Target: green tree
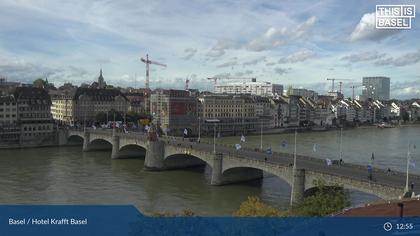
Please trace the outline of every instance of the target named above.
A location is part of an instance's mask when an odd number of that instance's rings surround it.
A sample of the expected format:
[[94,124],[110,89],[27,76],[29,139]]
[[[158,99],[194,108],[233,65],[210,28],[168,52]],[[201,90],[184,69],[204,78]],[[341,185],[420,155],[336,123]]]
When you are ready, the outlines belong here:
[[37,88],[45,88],[46,86],[46,81],[41,78],[39,78],[33,81],[33,86]]
[[242,202],[239,209],[233,213],[233,216],[246,217],[257,217],[255,216],[264,217],[275,217],[287,215],[285,213],[270,206],[264,203],[257,197],[248,197],[247,201]]
[[326,186],[323,181],[318,180],[314,183],[317,188],[317,190],[314,195],[305,198],[303,202],[297,206],[291,209],[292,214],[296,216],[324,216],[341,210],[350,205],[349,197],[347,192],[341,187],[337,185],[330,186]]
[[107,120],[107,116],[106,112],[98,112],[97,114],[96,112],[95,119],[96,121],[102,123],[106,122]]

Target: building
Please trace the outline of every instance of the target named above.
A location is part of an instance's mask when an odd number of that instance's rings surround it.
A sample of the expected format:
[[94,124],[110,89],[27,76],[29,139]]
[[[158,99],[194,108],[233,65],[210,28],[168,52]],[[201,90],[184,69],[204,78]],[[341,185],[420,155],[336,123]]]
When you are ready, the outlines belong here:
[[165,134],[172,135],[183,135],[186,128],[188,136],[198,134],[197,98],[193,96],[190,96],[190,92],[183,90],[166,90],[160,89],[154,91],[150,96],[151,112],[154,124],[162,130]]
[[212,136],[214,131],[214,124],[205,122],[211,120],[218,120],[217,127],[217,133],[223,135],[227,134],[230,135],[242,134],[259,130],[261,122],[256,114],[256,110],[255,101],[251,95],[219,94],[215,94],[211,95],[204,95],[199,98],[199,115],[201,123],[201,132],[206,135]]
[[129,106],[128,111],[133,112],[140,114],[147,114],[151,111],[149,110],[150,104],[149,106],[150,101],[150,97],[147,93],[143,92],[127,92],[123,94],[127,97],[127,98],[129,102]]
[[241,82],[231,83],[220,85],[215,85],[215,93],[238,94],[249,94],[263,96],[269,96],[271,97],[277,95],[282,95],[283,91],[283,85],[278,84],[274,84],[270,82],[257,82],[256,79],[252,79],[252,82]]
[[57,95],[52,98],[52,104],[51,109],[54,120],[64,124],[77,124],[82,125],[85,121],[89,123],[96,120],[97,113],[106,113],[110,111],[115,111],[123,115],[127,113],[129,105],[128,98],[117,89],[107,89],[85,88],[80,88],[73,90],[68,90],[62,91],[60,95]]
[[21,85],[21,83],[17,82],[11,82],[4,78],[0,78],[0,96],[5,96],[11,94],[16,88],[17,87]]
[[364,88],[362,92],[362,96],[364,100],[372,99],[375,100],[389,100],[390,98],[390,78],[388,77],[363,77],[363,86]]
[[0,96],[0,143],[15,142],[19,142],[20,132],[20,128],[18,124],[17,105],[13,95],[9,95],[5,96]]
[[51,99],[47,91],[41,88],[29,87],[17,87],[13,95],[16,101],[17,107],[18,124],[20,125],[20,143],[41,143],[45,139],[50,138],[53,133],[53,122],[51,112]]
[[114,111],[123,115],[127,113],[129,105],[128,100],[125,95],[121,93],[118,89],[104,89],[82,88],[78,88],[75,92],[73,96],[73,120],[80,124],[86,121],[90,122],[96,120],[97,113],[106,113],[110,111]]
[[51,113],[54,120],[61,124],[74,124],[74,115],[73,111],[75,102],[73,100],[76,89],[69,89],[67,90],[59,90],[57,93],[51,94],[52,104],[51,109]]
[[309,98],[315,100],[317,100],[318,96],[318,92],[317,94],[315,91],[302,88],[292,88],[288,89],[288,95],[296,96],[300,96],[305,98]]

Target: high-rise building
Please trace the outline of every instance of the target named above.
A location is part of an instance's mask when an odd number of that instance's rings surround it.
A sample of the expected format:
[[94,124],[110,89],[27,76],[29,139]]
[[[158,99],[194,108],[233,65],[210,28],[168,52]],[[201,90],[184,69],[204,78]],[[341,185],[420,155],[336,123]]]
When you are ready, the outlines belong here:
[[388,77],[363,77],[363,84],[364,88],[362,93],[363,99],[368,100],[366,99],[383,100],[389,100],[390,98],[390,78]]

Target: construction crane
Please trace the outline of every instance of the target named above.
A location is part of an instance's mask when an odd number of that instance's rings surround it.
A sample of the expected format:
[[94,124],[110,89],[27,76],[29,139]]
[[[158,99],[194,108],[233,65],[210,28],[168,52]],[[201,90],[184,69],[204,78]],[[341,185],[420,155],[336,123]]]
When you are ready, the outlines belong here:
[[189,83],[190,81],[188,77],[187,76],[185,83],[185,90],[188,91],[189,89]]
[[146,54],[146,59],[142,58],[141,59],[142,62],[146,64],[146,76],[145,87],[148,91],[149,89],[149,65],[152,64],[161,66],[166,67],[166,65],[161,63],[149,60],[148,54]]
[[363,87],[363,85],[353,85],[349,87],[352,88],[352,98],[354,101],[355,97],[355,88]]
[[[332,87],[331,92],[334,92],[334,82],[337,81],[348,81],[351,79],[339,79],[331,78],[327,78],[328,81],[332,81]],[[342,82],[340,82],[340,92],[341,94],[342,86]]]

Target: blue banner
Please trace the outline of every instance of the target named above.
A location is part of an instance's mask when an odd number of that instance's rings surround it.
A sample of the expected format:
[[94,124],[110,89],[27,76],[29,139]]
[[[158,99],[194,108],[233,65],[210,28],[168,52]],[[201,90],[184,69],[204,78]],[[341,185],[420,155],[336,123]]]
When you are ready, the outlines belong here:
[[290,236],[294,235],[303,236],[309,235],[314,236],[345,236],[420,235],[420,217],[393,218],[377,217],[364,217],[360,218],[348,217],[323,217],[303,218],[299,217],[269,218],[250,217],[248,218],[226,217],[145,217],[134,206],[84,206],[62,205],[40,206],[14,205],[12,206],[0,206],[0,235],[12,236],[17,235],[45,236],[52,235],[64,236],[69,235],[87,236],[98,235],[104,236],[111,235],[119,236],[150,235],[281,235]]

